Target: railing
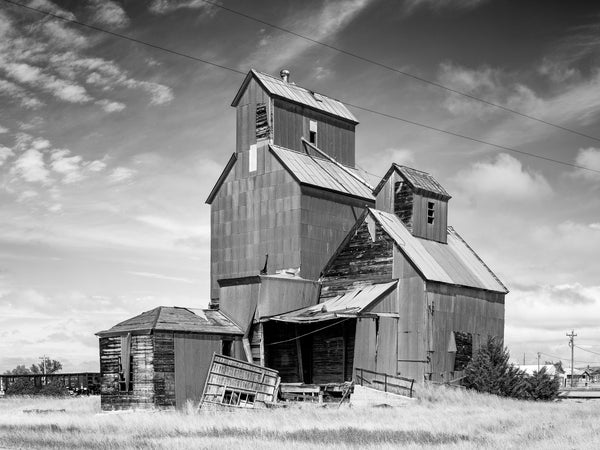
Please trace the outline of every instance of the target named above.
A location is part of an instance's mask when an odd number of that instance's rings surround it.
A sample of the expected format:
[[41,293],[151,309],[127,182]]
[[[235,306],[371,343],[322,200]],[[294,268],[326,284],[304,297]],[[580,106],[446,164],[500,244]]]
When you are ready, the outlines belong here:
[[360,368],[355,368],[355,382],[357,385],[364,386],[383,391],[407,396],[412,398],[413,394],[414,379],[382,373]]

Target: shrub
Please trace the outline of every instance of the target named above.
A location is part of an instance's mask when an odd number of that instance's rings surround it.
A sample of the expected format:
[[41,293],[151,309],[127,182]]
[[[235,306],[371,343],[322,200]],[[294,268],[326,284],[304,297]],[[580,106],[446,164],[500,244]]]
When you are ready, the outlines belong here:
[[68,389],[61,383],[56,380],[53,380],[41,388],[38,392],[39,395],[42,395],[58,397],[69,396],[70,394]]
[[528,391],[532,400],[555,400],[558,396],[560,385],[560,381],[556,378],[551,376],[546,372],[546,368],[544,366],[542,369],[536,372],[532,376],[527,378],[528,386]]
[[38,389],[34,384],[32,380],[25,378],[17,378],[14,382],[7,387],[6,391],[6,395],[34,395],[37,393]]

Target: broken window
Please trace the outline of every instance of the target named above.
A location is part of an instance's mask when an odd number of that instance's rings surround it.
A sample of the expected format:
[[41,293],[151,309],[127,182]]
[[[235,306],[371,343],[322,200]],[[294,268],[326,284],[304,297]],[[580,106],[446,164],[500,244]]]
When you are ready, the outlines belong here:
[[309,142],[314,145],[317,145],[317,122],[312,120],[310,120],[309,127]]
[[454,367],[454,371],[460,371],[464,370],[470,361],[472,357],[473,345],[473,338],[471,333],[462,332],[454,331],[454,341],[456,354],[455,358]]
[[131,374],[132,361],[131,350],[131,333],[128,333],[127,336],[121,336],[121,353],[118,359],[118,370],[119,392],[128,392],[132,391]]
[[427,215],[427,220],[428,224],[433,224],[435,219],[435,203],[433,202],[428,202]]
[[270,128],[268,124],[268,120],[267,109],[266,104],[262,103],[257,103],[256,110],[256,139],[270,138]]
[[228,388],[224,391],[221,403],[226,405],[243,407],[253,405],[255,401],[255,393],[247,392]]

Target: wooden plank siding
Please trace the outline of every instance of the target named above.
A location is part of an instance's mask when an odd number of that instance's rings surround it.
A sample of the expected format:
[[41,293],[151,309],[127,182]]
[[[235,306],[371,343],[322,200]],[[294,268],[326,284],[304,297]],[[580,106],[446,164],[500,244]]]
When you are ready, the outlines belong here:
[[301,141],[301,137],[309,140],[309,125],[311,119],[317,122],[317,146],[323,151],[341,163],[351,167],[355,167],[355,125],[348,122],[313,110],[307,107],[276,98],[274,102],[274,109],[273,140],[276,145],[299,151],[304,151]]
[[[413,194],[413,201],[412,233],[415,237],[419,237],[444,243],[447,243],[447,201],[437,199],[418,194]],[[433,224],[428,223],[428,203],[433,202],[435,214]]]
[[237,118],[236,137],[236,152],[239,154],[248,153],[250,145],[256,144],[256,114],[257,104],[261,103],[266,105],[267,109],[267,117],[268,125],[272,127],[272,101],[268,95],[256,81],[252,79],[240,100],[236,109]]
[[393,252],[394,244],[392,239],[384,233],[380,225],[376,224],[376,239],[373,243],[366,219],[349,235],[350,239],[344,243],[340,251],[328,264],[323,273],[322,280],[321,299],[328,298],[368,283],[390,281],[392,277],[393,263]]
[[119,381],[119,361],[121,353],[121,336],[100,338],[101,395],[101,410],[116,410],[134,408],[145,409],[154,407],[154,380],[153,357],[153,340],[152,335],[134,335],[131,339],[130,359],[131,363],[131,389],[127,392],[121,391]]
[[175,362],[174,339],[174,333],[170,332],[157,332],[153,334],[154,340],[154,377],[155,403],[158,408],[171,408],[175,407],[176,398],[175,391]]

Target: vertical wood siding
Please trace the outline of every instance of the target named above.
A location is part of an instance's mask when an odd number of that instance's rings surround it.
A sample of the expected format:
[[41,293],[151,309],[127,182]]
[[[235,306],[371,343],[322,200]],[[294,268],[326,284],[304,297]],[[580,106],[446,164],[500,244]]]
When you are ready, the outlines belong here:
[[116,410],[132,408],[144,409],[154,407],[154,380],[153,357],[153,340],[151,335],[137,335],[131,337],[131,391],[122,393],[119,389],[119,358],[121,354],[121,336],[100,338],[100,366],[102,379],[101,384],[101,410]]
[[250,145],[256,144],[256,116],[257,104],[264,104],[267,109],[267,126],[272,127],[271,113],[272,109],[270,97],[267,94],[254,79],[252,79],[238,104],[236,111],[237,115],[236,140],[236,152],[239,154],[248,152]]
[[174,333],[158,332],[154,334],[154,374],[155,396],[155,403],[158,408],[170,408],[175,407],[175,366],[174,343]]
[[[447,243],[447,202],[417,194],[414,194],[413,207],[413,227],[412,231],[414,236],[436,241],[438,242]],[[428,202],[434,203],[435,219],[433,224],[428,224]]]
[[274,99],[274,130],[273,134],[274,144],[298,151],[304,151],[300,138],[309,139],[309,128],[310,120],[317,121],[317,147],[334,158],[339,162],[351,167],[355,166],[355,125],[315,111],[300,105],[293,104],[281,99]]

